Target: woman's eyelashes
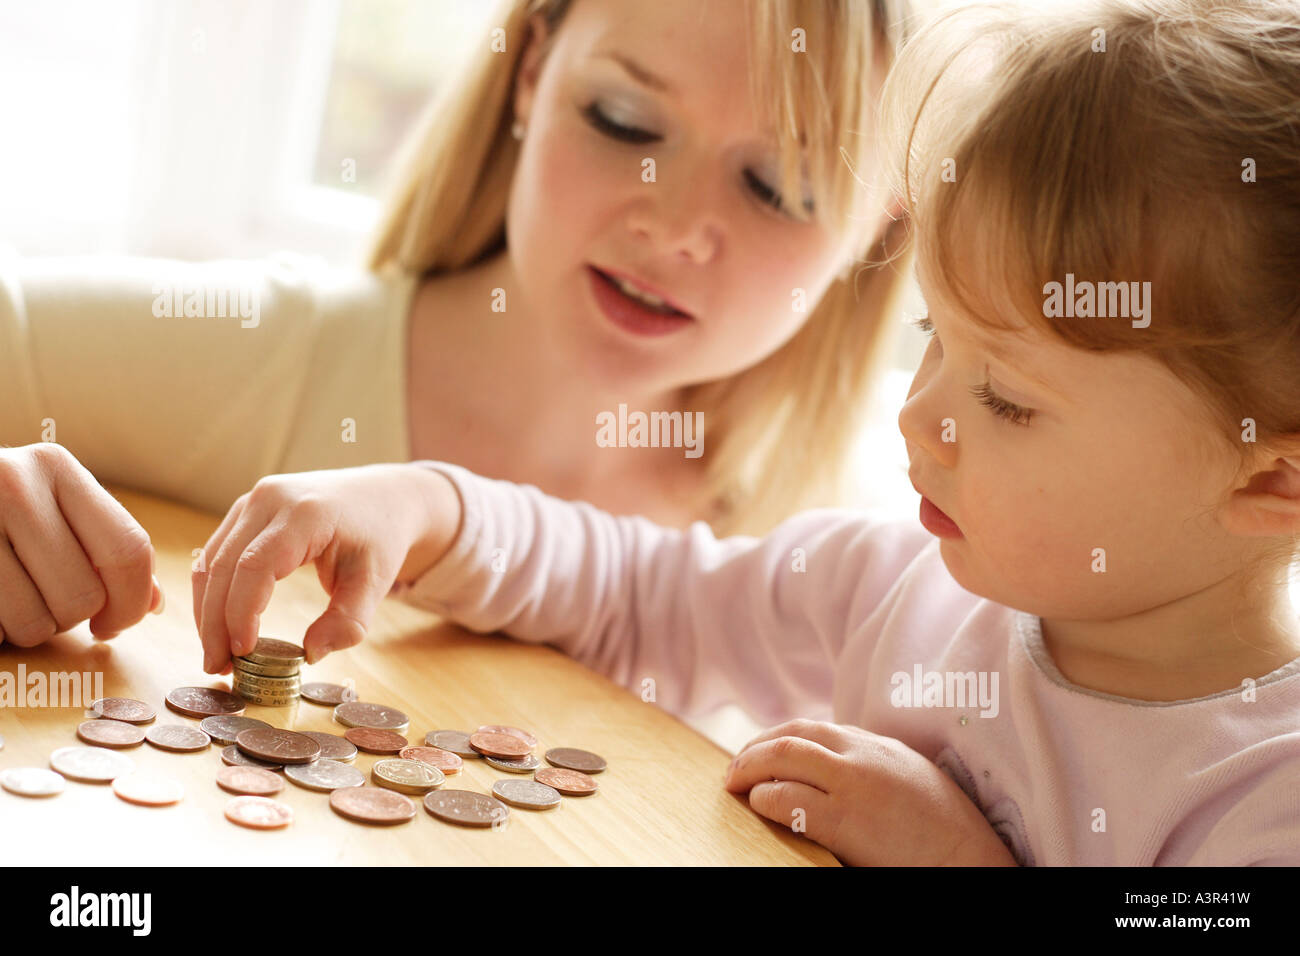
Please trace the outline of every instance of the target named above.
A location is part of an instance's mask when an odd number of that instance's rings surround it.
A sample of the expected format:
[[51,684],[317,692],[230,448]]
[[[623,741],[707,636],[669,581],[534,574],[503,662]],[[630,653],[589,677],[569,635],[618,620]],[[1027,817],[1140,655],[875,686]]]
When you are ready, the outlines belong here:
[[[1031,421],[1033,411],[1002,398],[993,391],[987,377],[985,382],[978,386],[971,387],[969,391],[981,404],[989,408],[998,416],[1015,424],[1026,425]],[[908,323],[928,336],[934,337],[935,330],[932,322],[927,314],[908,319]]]
[[[635,144],[641,144],[658,141],[663,138],[659,134],[617,122],[604,113],[598,102],[593,101],[581,111],[588,123],[594,128],[603,134],[618,141]],[[744,172],[746,182],[751,192],[764,204],[784,214],[788,214],[783,198],[780,193],[771,187],[747,168]],[[811,215],[813,208],[811,200],[804,200],[804,210]]]

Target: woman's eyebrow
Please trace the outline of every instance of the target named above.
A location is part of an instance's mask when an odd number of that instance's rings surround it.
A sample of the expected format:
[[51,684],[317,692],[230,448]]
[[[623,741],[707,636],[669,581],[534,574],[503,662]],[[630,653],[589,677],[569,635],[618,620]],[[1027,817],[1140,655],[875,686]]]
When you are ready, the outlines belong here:
[[616,51],[610,51],[596,54],[595,58],[612,60],[624,68],[635,80],[652,89],[674,96],[678,93],[673,86],[626,55]]

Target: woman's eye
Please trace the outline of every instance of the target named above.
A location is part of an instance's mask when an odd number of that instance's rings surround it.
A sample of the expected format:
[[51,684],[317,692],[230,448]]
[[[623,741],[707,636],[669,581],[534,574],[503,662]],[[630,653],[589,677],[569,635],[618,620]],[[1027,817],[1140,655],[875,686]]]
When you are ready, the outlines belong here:
[[582,111],[590,124],[599,131],[610,137],[624,142],[635,143],[644,143],[656,141],[661,138],[658,134],[637,128],[623,125],[609,118],[600,108],[597,102],[593,102]]
[[[782,196],[753,172],[747,169],[744,174],[749,187],[760,200],[783,214],[789,214]],[[811,199],[804,199],[803,208],[808,215],[813,215],[814,205]]]
[[992,410],[995,414],[1016,424],[1027,425],[1032,415],[1032,410],[1021,407],[1002,398],[992,391],[990,384],[986,381],[983,385],[970,388],[971,393],[984,405]]

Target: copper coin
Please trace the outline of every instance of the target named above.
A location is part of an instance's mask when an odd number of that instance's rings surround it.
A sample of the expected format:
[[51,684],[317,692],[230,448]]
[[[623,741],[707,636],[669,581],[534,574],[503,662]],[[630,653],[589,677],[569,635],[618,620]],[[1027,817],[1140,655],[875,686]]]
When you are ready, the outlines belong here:
[[427,812],[446,822],[473,827],[490,827],[507,819],[509,812],[508,807],[493,797],[478,792],[463,790],[434,790],[426,795],[423,802]]
[[356,700],[356,695],[353,689],[338,684],[322,682],[313,682],[301,685],[300,696],[316,704],[336,706],[339,704]]
[[147,723],[155,719],[156,711],[154,707],[142,701],[126,698],[107,697],[92,701],[91,709],[96,717],[105,718],[131,723]]
[[246,766],[222,766],[218,771],[216,778],[217,785],[226,791],[236,794],[259,796],[270,796],[282,790],[284,785],[280,777],[270,771]]
[[455,754],[465,759],[482,759],[482,754],[472,748],[469,742],[469,734],[456,730],[437,730],[427,734],[424,741],[425,745],[445,750]]
[[124,801],[145,806],[164,806],[180,802],[184,796],[184,788],[177,780],[150,773],[133,772],[117,776],[112,782],[112,787],[116,795]]
[[286,764],[308,763],[319,758],[321,749],[319,744],[302,734],[273,727],[269,728],[254,728],[242,731],[236,736],[236,746],[242,753],[264,761]]
[[408,745],[407,739],[401,735],[392,731],[361,727],[355,727],[348,730],[344,735],[345,739],[352,743],[359,749],[368,753],[385,755],[396,754]]
[[517,758],[525,756],[530,753],[532,748],[518,737],[508,734],[476,732],[469,737],[470,746],[484,755],[501,758]]
[[293,819],[293,811],[288,805],[260,796],[239,796],[231,799],[226,805],[225,814],[228,820],[239,825],[255,829],[274,829],[289,825]]
[[252,651],[242,656],[246,659],[256,664],[284,665],[304,662],[305,654],[301,646],[273,638],[259,638]]
[[9,768],[0,773],[0,787],[17,795],[31,797],[47,797],[62,793],[65,788],[65,779],[60,773],[42,768]]
[[160,749],[175,752],[193,752],[207,749],[211,742],[210,736],[201,730],[187,725],[167,724],[150,727],[146,734],[146,740],[152,745]]
[[589,775],[580,771],[554,767],[540,768],[533,777],[536,781],[551,787],[566,796],[586,796],[595,793],[598,788],[597,781]]
[[274,772],[281,772],[285,769],[283,764],[266,761],[251,757],[245,754],[234,745],[230,745],[221,751],[221,759],[227,766],[241,766],[267,770]]
[[401,749],[399,758],[418,760],[438,768],[445,774],[459,773],[463,766],[463,759],[455,753],[436,747],[426,746],[414,746]]
[[225,746],[234,744],[237,734],[243,730],[259,727],[264,728],[271,728],[270,724],[257,719],[243,716],[223,716],[208,717],[202,720],[198,728],[206,733],[219,744]]
[[540,760],[532,753],[520,758],[500,758],[489,756],[485,758],[488,764],[498,769],[520,774],[529,773],[537,769],[541,764]]
[[182,715],[197,718],[219,715],[233,715],[242,713],[245,708],[245,702],[234,694],[220,689],[196,687],[182,687],[172,690],[166,697],[167,706]]
[[596,754],[584,750],[573,748],[554,748],[546,752],[545,759],[554,766],[565,769],[574,770],[589,774],[595,774],[604,771],[607,766],[605,759]]
[[70,746],[55,750],[50,757],[51,767],[68,779],[93,783],[107,783],[119,776],[135,769],[134,762],[124,754],[100,747]]
[[347,701],[336,706],[333,713],[334,719],[345,726],[383,729],[404,732],[409,726],[409,718],[403,712],[383,705],[358,701]]
[[516,727],[504,725],[485,725],[478,728],[478,732],[483,733],[502,733],[517,737],[529,745],[530,748],[535,748],[538,743],[538,738],[530,732]]
[[343,737],[332,734],[312,731],[302,731],[303,735],[309,737],[320,745],[321,751],[320,759],[331,759],[350,763],[356,758],[358,750],[356,746]]
[[145,731],[137,725],[110,719],[93,719],[81,723],[77,729],[77,736],[87,743],[98,746],[113,748],[127,748],[137,746],[143,742],[146,736]]
[[499,799],[511,805],[533,810],[544,810],[556,808],[561,803],[561,795],[553,788],[533,780],[519,779],[500,779],[493,784],[493,794]]
[[341,788],[362,786],[365,782],[365,775],[356,768],[332,759],[324,758],[308,764],[290,765],[285,767],[286,777],[304,788],[320,792],[329,792]]
[[376,787],[356,786],[332,790],[329,800],[331,808],[340,815],[361,822],[387,825],[403,823],[415,818],[416,806],[410,799],[393,791]]

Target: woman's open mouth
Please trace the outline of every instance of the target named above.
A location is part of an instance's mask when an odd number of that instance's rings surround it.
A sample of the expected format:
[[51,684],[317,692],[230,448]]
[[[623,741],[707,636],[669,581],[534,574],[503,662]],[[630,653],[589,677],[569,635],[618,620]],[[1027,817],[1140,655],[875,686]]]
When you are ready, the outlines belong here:
[[675,307],[662,298],[646,291],[629,281],[602,271],[589,265],[587,269],[594,298],[601,311],[616,325],[628,332],[644,336],[664,335],[682,329],[694,322],[693,316]]

